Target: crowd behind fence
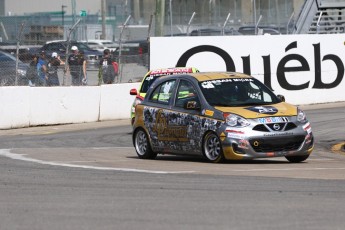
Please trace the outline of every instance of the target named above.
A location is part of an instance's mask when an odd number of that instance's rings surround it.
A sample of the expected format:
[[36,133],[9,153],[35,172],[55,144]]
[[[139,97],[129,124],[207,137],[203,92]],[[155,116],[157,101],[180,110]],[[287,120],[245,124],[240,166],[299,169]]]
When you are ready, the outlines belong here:
[[[30,60],[16,62],[16,58],[12,55],[4,51],[0,51],[0,86],[43,86],[34,81],[30,75]],[[123,83],[136,82],[141,81],[143,77],[148,70],[148,53],[143,54],[131,55],[123,55],[121,58],[121,62],[118,68],[118,73],[115,75],[114,84]],[[99,80],[99,65],[87,65],[87,83],[83,85],[97,86],[95,85],[105,84],[104,82]],[[64,64],[58,67],[57,72],[60,86],[71,86],[72,84],[70,72],[65,70],[65,66]],[[114,57],[114,61],[119,61],[119,57]],[[96,60],[97,64],[100,60]],[[47,57],[49,60],[51,57]]]

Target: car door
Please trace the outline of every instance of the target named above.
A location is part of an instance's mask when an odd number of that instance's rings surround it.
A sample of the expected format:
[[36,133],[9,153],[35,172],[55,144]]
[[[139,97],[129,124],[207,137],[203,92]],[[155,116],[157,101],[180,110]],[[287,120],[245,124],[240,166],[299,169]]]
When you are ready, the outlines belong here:
[[201,112],[201,106],[198,94],[195,88],[191,82],[183,79],[181,79],[178,84],[176,92],[176,97],[169,115],[169,122],[167,127],[169,136],[171,142],[170,147],[172,152],[181,153],[200,153],[201,142],[202,134],[202,128],[203,118],[200,116]]
[[175,87],[176,80],[174,79],[163,82],[155,87],[153,91],[149,96],[148,100],[143,112],[144,116],[144,123],[147,130],[151,139],[151,146],[154,151],[169,150],[170,142],[170,135],[168,131],[168,126],[171,112],[170,108],[170,104],[173,97],[173,94]]

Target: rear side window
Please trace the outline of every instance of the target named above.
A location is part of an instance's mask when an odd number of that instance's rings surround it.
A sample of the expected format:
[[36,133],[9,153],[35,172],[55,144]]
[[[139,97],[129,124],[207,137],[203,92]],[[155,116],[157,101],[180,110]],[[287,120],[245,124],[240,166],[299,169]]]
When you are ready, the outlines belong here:
[[147,92],[149,88],[156,79],[159,79],[157,78],[161,76],[152,76],[150,75],[146,77],[142,84],[141,88],[140,93],[145,93]]
[[169,104],[169,102],[172,97],[174,87],[175,83],[175,80],[172,80],[164,82],[156,87],[150,97],[149,100],[153,102],[164,104]]

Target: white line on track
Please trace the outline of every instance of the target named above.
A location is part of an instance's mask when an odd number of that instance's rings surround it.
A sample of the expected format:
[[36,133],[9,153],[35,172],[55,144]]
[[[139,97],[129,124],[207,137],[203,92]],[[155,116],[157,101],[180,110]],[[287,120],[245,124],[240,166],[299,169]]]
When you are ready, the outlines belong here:
[[234,169],[230,171],[239,172],[255,172],[255,171],[259,172],[270,171],[305,171],[322,170],[345,170],[345,168],[280,168],[278,169],[238,169]]
[[15,160],[19,160],[37,163],[46,165],[59,166],[78,168],[89,169],[103,170],[114,171],[135,172],[147,173],[158,174],[176,174],[189,173],[193,173],[196,171],[170,171],[172,172],[166,171],[145,170],[144,170],[128,168],[122,168],[102,167],[90,166],[84,165],[80,165],[61,163],[46,161],[31,158],[27,157],[23,154],[19,154],[11,153],[11,149],[0,149],[0,156],[2,156],[10,158]]

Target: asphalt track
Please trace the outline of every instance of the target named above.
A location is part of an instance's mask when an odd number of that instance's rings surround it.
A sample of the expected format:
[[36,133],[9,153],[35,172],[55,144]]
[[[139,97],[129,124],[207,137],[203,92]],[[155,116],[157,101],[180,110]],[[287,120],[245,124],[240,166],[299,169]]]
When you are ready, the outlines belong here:
[[95,123],[37,127],[0,131],[0,219],[0,229],[192,229],[343,229],[345,225],[345,215],[343,209],[345,202],[345,154],[343,150],[345,139],[345,102],[319,105],[303,106],[311,123],[316,140],[315,150],[305,163],[291,164],[284,158],[277,158],[249,161],[233,161],[220,164],[207,163],[202,157],[160,156],[155,160],[139,160],[131,143],[131,130],[128,119]]
[[[0,131],[3,138],[0,155],[15,159],[50,165],[57,165],[69,167],[90,168],[101,170],[114,170],[132,172],[159,173],[187,173],[221,175],[259,176],[278,177],[321,179],[345,179],[345,158],[343,148],[345,141],[345,136],[344,132],[345,120],[344,116],[345,108],[343,103],[308,106],[304,107],[312,124],[312,128],[316,139],[316,147],[307,163],[291,164],[284,158],[274,158],[249,161],[234,161],[221,164],[208,164],[203,158],[179,156],[160,155],[154,160],[138,160],[131,141],[131,128],[128,120],[120,120],[83,124],[78,124],[9,130]],[[15,138],[24,139],[29,142],[15,141]]]

